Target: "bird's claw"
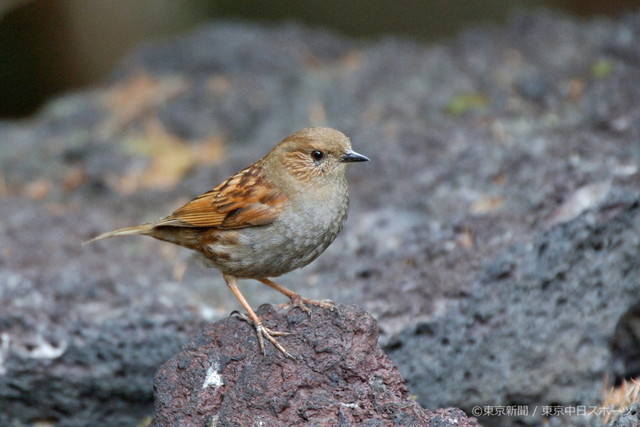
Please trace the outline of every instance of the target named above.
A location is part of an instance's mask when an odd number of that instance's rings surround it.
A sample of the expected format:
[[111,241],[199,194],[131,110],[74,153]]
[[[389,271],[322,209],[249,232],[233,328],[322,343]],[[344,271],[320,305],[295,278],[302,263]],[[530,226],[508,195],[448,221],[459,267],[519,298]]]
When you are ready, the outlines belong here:
[[290,298],[290,302],[279,305],[278,308],[284,310],[288,310],[296,307],[307,314],[311,316],[311,309],[307,306],[315,306],[332,311],[337,311],[337,307],[333,301],[327,299],[323,300],[317,300],[307,299],[297,294]]
[[291,359],[296,360],[274,337],[291,335],[291,333],[272,330],[264,326],[261,321],[255,322],[253,321],[246,315],[237,311],[231,313],[243,321],[245,321],[253,326],[256,332],[260,349],[262,353],[266,356],[266,351],[264,343],[264,339],[266,339],[270,342],[285,356]]

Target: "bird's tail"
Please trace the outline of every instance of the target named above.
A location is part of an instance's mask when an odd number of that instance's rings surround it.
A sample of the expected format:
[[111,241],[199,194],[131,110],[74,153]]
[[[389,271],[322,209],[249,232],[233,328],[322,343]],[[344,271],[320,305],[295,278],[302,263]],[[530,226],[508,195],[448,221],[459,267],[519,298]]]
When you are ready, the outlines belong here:
[[116,230],[101,234],[83,243],[87,244],[96,241],[111,237],[118,236],[139,234],[146,235],[150,235],[153,228],[153,224],[142,224],[136,226],[124,228]]

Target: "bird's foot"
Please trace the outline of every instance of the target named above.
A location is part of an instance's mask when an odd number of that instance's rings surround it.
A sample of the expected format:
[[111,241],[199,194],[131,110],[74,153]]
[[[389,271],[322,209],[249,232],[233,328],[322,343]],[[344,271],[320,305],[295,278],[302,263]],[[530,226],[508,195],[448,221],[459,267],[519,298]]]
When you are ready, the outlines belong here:
[[242,320],[252,325],[255,329],[259,345],[262,353],[266,356],[266,352],[264,342],[265,339],[272,343],[283,355],[291,359],[296,359],[274,338],[277,336],[285,336],[290,335],[290,333],[277,331],[272,330],[264,326],[258,317],[256,322],[247,316],[247,315],[237,312],[232,313]]
[[290,296],[290,302],[279,305],[280,309],[288,310],[294,307],[298,307],[298,308],[309,315],[311,314],[311,309],[310,311],[309,305],[316,306],[333,311],[337,311],[337,307],[336,307],[334,302],[328,299],[322,300],[316,300],[308,299],[303,297],[298,294],[293,294],[295,295]]

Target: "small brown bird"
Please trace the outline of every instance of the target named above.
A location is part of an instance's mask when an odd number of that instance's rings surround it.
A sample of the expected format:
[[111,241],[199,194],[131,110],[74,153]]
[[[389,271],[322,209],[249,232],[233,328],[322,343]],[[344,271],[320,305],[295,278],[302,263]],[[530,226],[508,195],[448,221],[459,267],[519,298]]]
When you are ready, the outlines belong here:
[[340,231],[347,216],[349,199],[345,173],[347,163],[368,161],[368,158],[353,151],[349,139],[342,133],[334,129],[317,127],[304,129],[289,136],[273,148],[265,157],[229,178],[211,190],[197,197],[166,217],[155,222],[117,230],[97,236],[92,241],[114,236],[137,234],[147,235],[192,249],[202,254],[209,265],[220,270],[227,284],[247,312],[249,321],[255,328],[261,350],[265,352],[263,337],[267,339],[286,356],[292,357],[274,338],[288,333],[270,330],[264,326],[238,288],[237,283],[240,278],[256,279],[290,298],[290,304],[310,313],[307,304],[333,309],[331,301],[316,301],[304,298],[269,279],[305,266],[319,256],[333,241]]

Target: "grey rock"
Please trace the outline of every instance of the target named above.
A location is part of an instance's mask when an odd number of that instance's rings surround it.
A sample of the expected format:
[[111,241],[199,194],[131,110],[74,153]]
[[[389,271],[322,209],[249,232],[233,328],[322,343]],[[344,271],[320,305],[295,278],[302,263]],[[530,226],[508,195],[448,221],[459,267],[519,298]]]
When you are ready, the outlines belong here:
[[[584,215],[574,221],[553,228],[530,243],[516,245],[485,267],[483,276],[470,287],[470,297],[443,316],[403,332],[388,349],[388,354],[398,365],[424,406],[455,404],[472,414],[472,407],[490,404],[536,408],[541,416],[542,407],[553,404],[565,407],[583,405],[598,406],[601,400],[602,373],[623,378],[635,372],[637,348],[631,353],[623,353],[624,347],[616,348],[613,338],[631,313],[637,316],[638,284],[637,278],[640,271],[637,254],[640,249],[640,200],[601,207]],[[514,425],[514,417],[488,417],[485,422],[491,425]],[[519,421],[537,425],[541,419],[533,417],[531,413]],[[447,384],[457,384],[450,391]]]
[[609,424],[612,427],[637,427],[640,423],[640,403],[635,403],[621,414]]

